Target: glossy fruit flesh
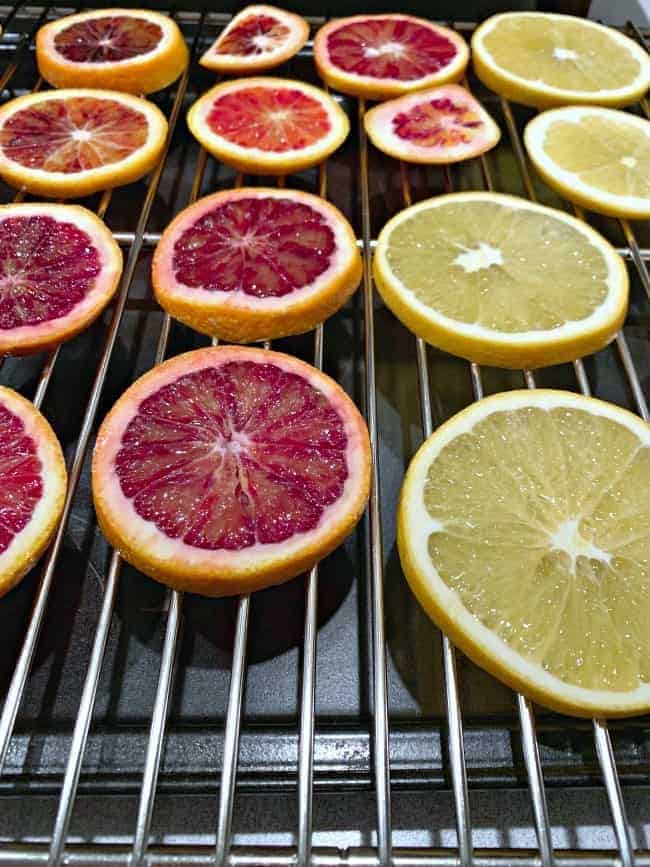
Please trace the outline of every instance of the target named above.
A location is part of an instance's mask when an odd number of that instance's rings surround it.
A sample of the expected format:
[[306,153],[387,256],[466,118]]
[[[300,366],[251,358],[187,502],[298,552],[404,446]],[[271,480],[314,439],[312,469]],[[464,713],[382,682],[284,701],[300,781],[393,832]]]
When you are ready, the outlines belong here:
[[341,497],[348,474],[346,455],[347,439],[342,418],[325,396],[302,377],[270,363],[234,361],[183,375],[143,400],[124,433],[114,464],[121,489],[142,519],[153,522],[165,535],[202,549],[235,551],[258,544],[276,543],[316,528],[325,509]]
[[243,56],[258,56],[271,52],[284,43],[290,34],[289,28],[279,20],[269,15],[251,15],[234,27],[219,41],[213,53]]
[[190,287],[228,292],[240,292],[256,298],[281,297],[310,284],[329,267],[336,246],[334,236],[323,215],[304,204],[287,199],[250,197],[237,199],[218,206],[203,215],[179,237],[174,246],[172,267],[176,281]]
[[455,103],[451,98],[444,98],[427,100],[407,111],[401,112],[392,119],[393,132],[400,138],[422,146],[455,146],[469,143],[475,138],[476,130],[483,126],[483,122],[478,114],[470,106],[460,103]]
[[207,116],[207,124],[213,132],[242,147],[257,148],[267,152],[282,153],[292,150],[305,148],[322,139],[331,130],[331,122],[325,109],[318,100],[299,90],[288,87],[282,88],[252,86],[248,88],[238,88],[235,92],[225,93],[216,99]]
[[23,421],[6,407],[0,404],[0,477],[2,481],[0,488],[0,555],[6,550],[15,536],[26,527],[38,502],[43,495],[42,468],[34,440],[26,434]]
[[100,255],[88,235],[71,223],[58,221],[45,214],[26,217],[11,217],[0,222],[0,330],[33,325],[66,316],[93,288],[101,270]]
[[15,112],[0,129],[0,147],[9,159],[32,169],[71,174],[119,162],[144,145],[147,139],[148,129],[146,116],[118,101],[85,97],[69,97],[64,100],[53,98]]
[[150,21],[132,16],[108,16],[100,18],[94,18],[73,24],[58,33],[54,40],[55,50],[69,61],[76,63],[118,62],[128,60],[153,51],[163,38],[163,34],[159,25]]
[[401,19],[375,17],[345,25],[334,30],[327,39],[327,48],[330,60],[334,66],[348,73],[377,78],[388,78],[400,81],[416,80],[435,73],[449,64],[458,52],[456,46],[441,34],[413,21]]

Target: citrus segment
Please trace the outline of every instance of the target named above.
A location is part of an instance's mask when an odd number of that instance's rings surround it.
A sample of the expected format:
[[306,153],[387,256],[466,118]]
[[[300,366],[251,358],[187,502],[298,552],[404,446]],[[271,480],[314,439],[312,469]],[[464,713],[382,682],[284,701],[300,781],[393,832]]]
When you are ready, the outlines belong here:
[[84,89],[40,92],[17,98],[0,107],[0,174],[8,183],[36,194],[65,197],[77,197],[137,180],[148,172],[157,162],[164,146],[167,127],[165,118],[156,106],[142,99],[118,92]]
[[373,99],[385,99],[430,86],[460,79],[464,73],[469,57],[467,45],[457,33],[423,19],[401,14],[383,14],[379,15],[361,15],[338,19],[325,25],[317,32],[314,43],[314,57],[319,74],[331,88],[351,95]]
[[500,136],[500,130],[490,116],[468,91],[454,84],[421,91],[386,102],[371,109],[365,114],[364,123],[368,135],[377,148],[394,157],[405,161],[430,164],[455,162],[475,157],[495,146]]
[[615,406],[566,392],[538,390],[496,395],[471,406],[438,429],[413,459],[405,479],[398,513],[398,545],[403,566],[414,593],[432,618],[468,656],[514,688],[559,711],[583,715],[629,715],[650,710],[650,660],[647,629],[650,544],[647,474],[650,466],[650,428],[641,419]]
[[137,94],[147,94],[164,88],[177,79],[188,64],[188,50],[177,24],[168,16],[148,10],[130,10],[117,8],[80,13],[63,17],[49,23],[38,30],[36,41],[36,54],[39,71],[43,78],[55,87],[70,88],[79,86],[105,88]]
[[277,338],[310,330],[341,307],[358,285],[362,270],[361,258],[351,226],[335,208],[320,198],[296,191],[259,188],[242,188],[207,197],[183,211],[165,231],[154,256],[152,275],[156,298],[168,313],[199,331],[228,341],[242,343]]
[[294,358],[269,351],[239,347],[220,347],[191,352],[163,364],[140,379],[121,397],[101,427],[93,460],[93,491],[99,523],[110,542],[143,572],[174,587],[216,596],[246,592],[293,578],[335,548],[351,530],[363,511],[369,491],[369,439],[363,420],[346,394],[327,376]]
[[61,448],[49,424],[32,404],[10,389],[0,387],[0,474],[2,478],[0,489],[0,597],[9,591],[31,568],[43,552],[60,519],[66,490],[67,476]]
[[244,79],[219,84],[200,98],[188,112],[188,122],[190,129],[199,142],[216,157],[244,172],[256,174],[293,172],[317,164],[337,149],[347,136],[350,127],[347,116],[332,98],[321,90],[301,82],[268,77]]
[[525,129],[525,144],[531,160],[546,182],[568,199],[587,208],[613,216],[635,219],[646,219],[650,217],[650,122],[625,112],[589,107],[567,107],[546,112],[531,121]]
[[236,15],[201,59],[201,65],[220,73],[241,74],[265,70],[279,65],[297,53],[309,37],[309,24],[302,17],[270,5],[253,5],[247,7]]
[[472,52],[474,68],[479,78],[491,89],[514,101],[540,108],[577,103],[583,103],[616,107],[631,104],[644,95],[650,85],[650,61],[644,49],[621,33],[592,21],[568,15],[512,12],[495,15],[486,21],[476,30],[472,39]]
[[571,360],[606,346],[621,326],[627,309],[628,281],[625,265],[610,244],[587,225],[561,212],[514,197],[487,193],[457,193],[425,201],[398,214],[381,231],[375,252],[374,275],[386,304],[413,332],[438,347],[475,362],[505,367],[537,367]]
[[122,268],[122,254],[108,229],[93,213],[79,206],[42,204],[13,204],[0,207],[0,353],[20,355],[44,350],[71,338],[90,324],[106,306],[117,288]]

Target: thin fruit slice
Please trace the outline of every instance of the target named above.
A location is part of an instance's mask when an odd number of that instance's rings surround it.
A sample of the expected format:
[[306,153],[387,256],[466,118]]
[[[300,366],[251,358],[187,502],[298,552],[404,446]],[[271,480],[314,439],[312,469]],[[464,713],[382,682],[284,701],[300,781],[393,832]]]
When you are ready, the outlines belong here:
[[130,183],[146,175],[157,163],[163,150],[167,131],[167,120],[157,107],[148,101],[124,93],[89,89],[71,89],[39,92],[16,98],[0,107],[0,175],[12,186],[40,195],[68,198],[81,197],[102,190]]
[[195,102],[188,114],[188,125],[195,138],[215,157],[243,172],[255,174],[287,174],[315,165],[325,159],[341,145],[349,131],[349,119],[333,98],[318,88],[297,81],[268,77],[233,80],[217,85]]
[[639,100],[650,87],[650,61],[644,49],[620,32],[589,20],[567,15],[526,12],[496,14],[487,20],[476,30],[472,39],[473,64],[477,75],[489,88],[513,101],[540,108],[571,104],[591,104],[617,107],[631,104]]
[[650,505],[650,427],[640,418],[612,404],[561,391],[539,390],[501,393],[474,404],[442,425],[421,447],[407,471],[398,512],[398,547],[403,568],[413,591],[428,614],[470,658],[515,689],[556,710],[582,716],[626,716],[650,711],[650,642],[647,626],[649,617]]
[[451,163],[469,159],[487,151],[496,145],[500,137],[500,130],[491,117],[468,91],[459,85],[452,84],[414,93],[376,106],[365,114],[364,123],[368,135],[377,148],[391,156],[408,162],[430,164]]
[[73,205],[35,203],[0,206],[0,354],[22,355],[51,348],[71,338],[87,327],[101,313],[116,291],[122,270],[122,255],[119,247],[102,221],[85,208]]
[[572,360],[602,348],[613,339],[625,319],[628,297],[628,276],[623,262],[611,245],[589,226],[565,213],[510,196],[476,192],[452,194],[421,202],[392,218],[379,235],[374,261],[375,280],[386,303],[413,332],[439,348],[478,363],[514,368],[533,368]]
[[148,94],[166,87],[176,80],[187,66],[189,57],[188,49],[177,24],[167,15],[144,9],[109,8],[65,16],[49,23],[38,30],[36,41],[36,56],[39,72],[47,82],[58,88],[90,87],[103,88],[137,94]]
[[453,31],[424,19],[402,14],[381,14],[377,15],[359,15],[335,20],[325,25],[317,32],[314,42],[314,57],[319,74],[330,87],[348,95],[380,100],[399,96],[405,93],[462,79],[469,59],[468,46],[460,35]]
[[277,338],[310,330],[339,309],[356,289],[361,278],[362,263],[352,228],[339,211],[321,198],[294,190],[257,188],[240,188],[206,197],[179,214],[165,231],[154,255],[152,276],[156,299],[169,314],[199,331],[231,342],[244,343]]
[[4,387],[0,387],[0,515],[0,597],[5,594],[20,581],[43,553],[60,519],[66,494],[67,474],[60,445],[48,422],[32,404],[14,391]]
[[528,153],[539,173],[549,185],[569,200],[591,210],[617,217],[636,219],[650,219],[650,121],[625,112],[594,107],[567,107],[544,112],[530,122],[525,131],[525,142]]
[[224,74],[243,74],[262,71],[278,66],[297,54],[309,37],[309,24],[302,17],[270,5],[249,5],[236,15],[200,60],[202,66]]
[[162,364],[138,380],[116,403],[101,427],[93,459],[92,482],[97,518],[110,543],[141,571],[176,588],[216,596],[244,593],[287,580],[305,571],[340,544],[361,517],[369,493],[370,459],[368,431],[355,405],[333,380],[297,359],[271,351],[240,347],[217,347],[190,352]]

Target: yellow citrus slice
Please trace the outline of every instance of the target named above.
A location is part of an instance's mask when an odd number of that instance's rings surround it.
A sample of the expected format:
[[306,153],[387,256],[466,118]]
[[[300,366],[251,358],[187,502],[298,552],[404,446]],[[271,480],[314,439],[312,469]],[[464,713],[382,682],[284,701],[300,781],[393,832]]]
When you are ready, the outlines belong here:
[[530,122],[525,129],[525,142],[528,153],[536,168],[547,183],[567,199],[588,209],[616,217],[639,219],[650,219],[650,122],[629,113],[595,107],[565,107],[544,112]]
[[65,16],[49,23],[38,30],[36,41],[36,56],[39,72],[47,82],[58,88],[90,87],[103,88],[137,94],[147,94],[166,87],[178,78],[188,64],[189,52],[178,25],[167,15],[144,9],[109,8]]
[[128,560],[150,576],[176,588],[216,596],[240,594],[284,581],[301,574],[340,544],[362,515],[370,487],[370,449],[367,428],[355,405],[337,383],[311,366],[285,354],[247,347],[215,347],[187,353],[158,366],[134,383],[118,400],[99,431],[92,467],[93,494],[98,520],[108,539]]
[[300,16],[270,5],[256,4],[245,8],[235,16],[200,60],[201,65],[220,73],[238,75],[266,70],[284,63],[300,50],[309,37],[309,23]]
[[4,387],[0,387],[0,501],[0,597],[20,581],[42,554],[56,528],[62,512],[67,484],[67,474],[60,445],[48,422],[32,404],[16,392]]
[[146,175],[157,163],[164,147],[168,124],[161,111],[152,103],[131,95],[114,91],[87,89],[70,89],[39,92],[16,98],[0,106],[0,175],[11,185],[39,195],[68,198],[81,197],[102,190],[130,183]]
[[562,212],[511,196],[478,192],[451,194],[424,201],[397,214],[379,234],[373,265],[375,279],[386,304],[412,331],[435,346],[475,362],[503,367],[539,367],[571,360],[604,347],[622,326],[628,302],[628,277],[622,259],[602,236],[580,221]]
[[349,131],[349,119],[333,98],[320,89],[298,81],[268,77],[258,77],[225,82],[214,87],[195,102],[188,114],[188,127],[200,143],[217,158],[243,172],[255,174],[287,174],[315,165],[325,159],[343,143]]
[[321,198],[299,191],[271,188],[242,188],[217,193],[200,200],[179,214],[164,232],[153,259],[152,278],[157,301],[173,316],[199,331],[232,342],[243,343],[278,338],[310,330],[339,309],[356,289],[362,275],[362,262],[352,227],[338,210]]
[[650,711],[650,639],[647,627],[649,617],[650,507],[650,427],[638,417],[614,405],[567,392],[540,390],[497,394],[470,406],[441,426],[421,447],[407,470],[398,511],[398,546],[402,564],[412,590],[429,615],[471,659],[508,684],[550,708],[578,715],[624,716]]
[[514,12],[495,15],[488,19],[476,30],[472,39],[473,66],[478,76],[489,88],[513,101],[541,108],[570,104],[590,104],[617,107],[635,103],[650,87],[650,61],[644,49],[622,33],[589,20],[560,14]]

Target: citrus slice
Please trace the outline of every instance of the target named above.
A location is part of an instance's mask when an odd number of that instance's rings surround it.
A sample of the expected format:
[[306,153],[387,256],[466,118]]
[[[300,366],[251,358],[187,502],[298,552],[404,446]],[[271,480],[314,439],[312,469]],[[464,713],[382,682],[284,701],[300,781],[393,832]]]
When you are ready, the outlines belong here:
[[262,71],[278,66],[297,54],[309,37],[309,26],[306,20],[300,16],[270,5],[249,5],[236,15],[200,60],[201,65],[220,73],[229,74],[243,74]]
[[90,87],[105,88],[137,94],[146,94],[165,88],[178,78],[188,64],[189,53],[182,35],[176,23],[166,15],[143,9],[132,10],[117,8],[110,8],[65,16],[49,23],[38,30],[36,41],[36,56],[39,72],[46,81],[58,88]]
[[314,165],[325,159],[341,145],[349,131],[349,122],[345,113],[330,96],[318,88],[297,81],[268,77],[260,77],[224,82],[214,87],[195,102],[188,114],[188,125],[193,135],[215,157],[243,172],[255,174],[288,174]]
[[421,447],[407,471],[398,511],[398,546],[402,564],[412,590],[428,614],[470,658],[507,684],[554,710],[582,716],[624,716],[650,711],[650,643],[647,626],[650,610],[648,583],[650,495],[647,482],[650,465],[650,427],[638,417],[614,405],[567,392],[536,390],[497,394],[472,405],[441,426]]
[[67,474],[60,445],[48,422],[32,404],[14,391],[4,387],[0,387],[0,493],[0,597],[6,593],[21,580],[42,554],[59,522],[63,507],[67,483]]
[[650,219],[650,121],[625,112],[594,107],[567,107],[544,112],[530,122],[525,131],[525,142],[528,153],[536,168],[547,183],[569,200],[589,209],[612,216],[639,219]]
[[141,571],[176,588],[216,596],[243,593],[285,581],[305,571],[340,544],[361,516],[369,493],[370,460],[369,439],[365,423],[351,400],[332,379],[297,359],[271,351],[241,347],[215,347],[187,353],[158,366],[137,381],[116,403],[101,427],[93,459],[92,482],[98,521],[110,543]]
[[567,15],[526,12],[496,14],[478,27],[472,39],[472,53],[474,69],[481,81],[494,91],[513,101],[540,108],[571,104],[596,104],[615,107],[632,104],[644,95],[650,85],[650,60],[642,47],[618,31],[589,20]]
[[157,163],[164,147],[167,128],[165,117],[155,105],[143,99],[119,92],[88,89],[73,89],[38,92],[14,99],[0,107],[0,175],[11,185],[39,195],[68,198],[85,196],[98,191],[130,183],[146,175]]
[[26,354],[50,348],[73,337],[89,325],[102,311],[116,291],[122,269],[122,254],[108,229],[93,213],[79,206],[37,203],[0,205],[0,354]]
[[621,327],[627,310],[628,276],[622,260],[611,245],[588,225],[566,214],[513,196],[478,192],[450,194],[422,202],[399,213],[381,230],[375,252],[374,276],[386,304],[413,332],[439,348],[478,363],[510,368],[533,368],[572,360],[604,347]]
[[470,93],[462,87],[452,84],[418,92],[383,103],[371,109],[365,114],[364,123],[368,135],[377,148],[391,156],[408,162],[431,164],[456,162],[478,156],[495,146],[501,136],[499,128],[490,116]]
[[424,19],[402,14],[381,14],[377,15],[360,15],[334,20],[320,28],[314,39],[314,57],[319,74],[330,87],[346,94],[380,100],[399,96],[407,92],[459,80],[463,75],[469,59],[468,46],[460,35],[453,31]]
[[165,231],[154,255],[152,276],[156,299],[169,314],[199,331],[231,342],[244,343],[277,338],[310,330],[340,308],[357,287],[361,278],[362,263],[352,228],[339,211],[320,197],[287,189],[241,188],[217,193],[199,201],[179,214]]

